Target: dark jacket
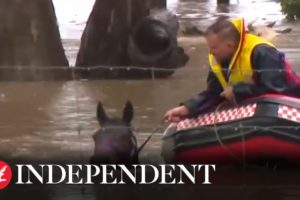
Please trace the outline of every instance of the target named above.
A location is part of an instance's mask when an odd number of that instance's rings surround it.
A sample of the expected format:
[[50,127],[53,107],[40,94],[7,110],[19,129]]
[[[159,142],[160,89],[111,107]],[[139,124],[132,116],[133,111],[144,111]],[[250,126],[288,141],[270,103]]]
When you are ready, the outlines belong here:
[[[268,93],[278,93],[287,95],[291,96],[300,97],[300,85],[295,82],[289,82],[287,79],[285,70],[286,68],[284,61],[284,54],[280,52],[276,49],[268,45],[263,44],[257,46],[253,51],[251,57],[251,61],[253,68],[255,83],[256,84],[240,83],[233,85],[234,89],[234,95],[237,102],[238,102],[244,99]],[[210,71],[207,78],[207,89],[195,96],[182,103],[184,105],[189,109],[191,116],[197,115],[202,113],[208,110],[224,100],[220,95],[223,89],[217,78],[214,73]],[[221,66],[226,72],[229,65],[225,64]]]

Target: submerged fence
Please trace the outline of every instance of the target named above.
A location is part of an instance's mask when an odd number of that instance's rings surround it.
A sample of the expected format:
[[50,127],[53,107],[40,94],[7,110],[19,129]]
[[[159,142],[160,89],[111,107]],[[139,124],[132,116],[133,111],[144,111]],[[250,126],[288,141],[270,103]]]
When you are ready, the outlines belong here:
[[[1,153],[14,157],[32,157],[51,158],[64,157],[87,159],[92,155],[94,146],[92,136],[96,130],[101,129],[96,118],[96,108],[99,100],[103,103],[109,115],[122,117],[122,109],[126,100],[132,101],[134,108],[133,128],[138,140],[138,145],[147,139],[149,135],[154,134],[142,154],[147,161],[155,157],[157,162],[161,161],[160,155],[162,135],[168,125],[162,121],[164,113],[169,109],[176,106],[180,103],[205,89],[208,71],[208,67],[203,66],[187,68],[171,69],[149,67],[134,67],[128,66],[118,67],[96,66],[94,67],[0,67],[1,72],[11,72],[15,79],[5,79],[5,73],[1,73],[0,90],[0,108],[1,112],[0,121],[1,138],[0,144],[3,148]],[[104,71],[109,73],[142,71],[147,72],[147,76],[130,79],[125,77],[119,78],[97,78],[96,73]],[[300,131],[300,126],[281,126],[274,124],[267,127],[253,126],[254,129],[271,130],[283,129],[296,131]],[[167,78],[160,78],[156,73],[165,71],[173,73]],[[218,135],[219,128],[213,126],[206,127]],[[268,69],[253,72],[259,73],[263,72],[274,73],[274,70]],[[240,126],[236,126],[231,128],[239,133]],[[284,73],[283,69],[275,71],[279,73]],[[82,72],[87,72],[90,74],[82,76]],[[239,72],[249,74],[249,71],[245,72]],[[215,115],[220,111],[216,110]],[[245,128],[241,121],[241,126]],[[223,140],[222,135],[219,140]],[[241,134],[241,138],[245,136]]]

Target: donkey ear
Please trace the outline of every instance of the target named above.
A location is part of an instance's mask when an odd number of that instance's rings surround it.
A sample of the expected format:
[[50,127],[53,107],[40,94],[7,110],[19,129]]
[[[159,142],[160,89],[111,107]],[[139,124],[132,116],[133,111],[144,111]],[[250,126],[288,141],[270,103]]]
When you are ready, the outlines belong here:
[[129,124],[130,124],[131,120],[132,121],[134,114],[134,112],[132,104],[130,101],[127,101],[123,110],[123,121]]
[[105,123],[108,119],[108,118],[101,102],[98,102],[97,109],[97,119],[100,125]]

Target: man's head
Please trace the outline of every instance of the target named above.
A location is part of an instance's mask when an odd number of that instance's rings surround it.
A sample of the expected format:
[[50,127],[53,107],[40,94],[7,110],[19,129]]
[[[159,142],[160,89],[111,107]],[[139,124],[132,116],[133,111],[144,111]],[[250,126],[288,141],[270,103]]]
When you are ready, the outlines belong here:
[[240,34],[239,32],[231,22],[225,19],[222,19],[218,20],[207,29],[205,33],[205,37],[211,54],[213,54],[219,63],[222,63],[231,59],[231,58],[238,47],[239,42],[240,38]]

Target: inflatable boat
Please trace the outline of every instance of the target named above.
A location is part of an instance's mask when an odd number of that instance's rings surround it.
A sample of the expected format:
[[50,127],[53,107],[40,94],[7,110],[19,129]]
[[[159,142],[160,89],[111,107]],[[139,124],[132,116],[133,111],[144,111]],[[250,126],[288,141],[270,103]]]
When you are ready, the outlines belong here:
[[210,112],[191,118],[184,119],[177,123],[170,124],[164,133],[162,144],[162,155],[167,163],[179,163],[188,164],[195,163],[226,164],[253,163],[263,161],[272,161],[285,162],[291,164],[300,164],[300,99],[276,94],[269,94],[246,100],[241,104],[233,106],[219,106]]

